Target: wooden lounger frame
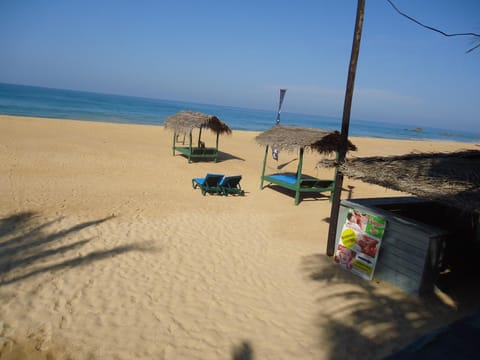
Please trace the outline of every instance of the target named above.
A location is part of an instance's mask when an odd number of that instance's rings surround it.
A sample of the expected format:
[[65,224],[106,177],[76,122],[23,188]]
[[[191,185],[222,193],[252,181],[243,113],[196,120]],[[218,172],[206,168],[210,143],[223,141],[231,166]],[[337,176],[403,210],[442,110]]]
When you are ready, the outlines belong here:
[[335,180],[323,180],[312,177],[306,175],[302,175],[304,149],[300,148],[299,160],[296,174],[291,173],[275,174],[265,175],[266,166],[269,146],[267,145],[266,147],[263,165],[260,188],[264,189],[264,181],[294,191],[295,193],[295,205],[298,205],[300,201],[300,193],[317,193],[330,192],[330,196],[329,200],[332,201],[333,193],[335,185]]
[[201,159],[209,159],[215,162],[217,161],[218,151],[219,136],[219,132],[216,133],[216,143],[215,147],[209,147],[199,146],[202,144],[201,140],[201,135],[202,127],[199,131],[198,145],[193,147],[192,142],[192,130],[190,131],[189,136],[189,142],[188,146],[184,146],[185,144],[185,133],[182,142],[181,140],[182,146],[177,146],[178,141],[177,140],[178,133],[174,131],[173,140],[173,145],[172,148],[174,157],[177,151],[187,157],[189,164],[192,160]]

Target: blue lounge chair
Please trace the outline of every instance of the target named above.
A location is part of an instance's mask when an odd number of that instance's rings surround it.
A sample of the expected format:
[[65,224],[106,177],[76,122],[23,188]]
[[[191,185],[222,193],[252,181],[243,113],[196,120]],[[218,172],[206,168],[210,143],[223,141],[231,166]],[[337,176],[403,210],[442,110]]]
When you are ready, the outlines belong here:
[[224,178],[224,174],[213,174],[207,173],[204,178],[192,178],[192,186],[195,190],[198,187],[200,187],[203,196],[205,196],[207,192],[210,193],[216,193],[221,194],[221,188],[219,185],[220,181]]
[[228,196],[229,194],[238,195],[244,195],[244,191],[242,190],[240,184],[240,180],[243,178],[239,175],[235,176],[226,176],[220,181],[219,186],[223,195]]

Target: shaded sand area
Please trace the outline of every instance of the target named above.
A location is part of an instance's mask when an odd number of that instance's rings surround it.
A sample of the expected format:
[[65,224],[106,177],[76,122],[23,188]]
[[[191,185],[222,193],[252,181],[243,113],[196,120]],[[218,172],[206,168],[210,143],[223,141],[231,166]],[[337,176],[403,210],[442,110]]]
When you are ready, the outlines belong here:
[[[0,358],[61,359],[379,359],[399,349],[421,334],[471,311],[473,304],[464,298],[454,304],[435,298],[423,300],[412,298],[388,283],[362,280],[336,267],[325,254],[330,206],[327,196],[306,198],[296,207],[292,196],[276,190],[259,188],[264,149],[255,143],[256,132],[237,131],[220,139],[221,154],[217,163],[200,162],[188,164],[183,156],[171,156],[172,133],[159,126],[128,125],[0,116]],[[474,144],[384,140],[365,138],[352,138],[359,149],[355,156],[402,154],[414,151],[445,151],[474,148]],[[209,172],[243,176],[244,197],[202,196],[199,190],[192,189],[191,180]],[[406,194],[346,179],[343,197],[380,197]],[[303,172],[313,176],[332,177],[333,170],[314,168],[319,156],[307,152]],[[296,154],[280,153],[280,163],[290,162],[293,170],[296,166]],[[205,134],[206,144],[214,142],[212,135]]]

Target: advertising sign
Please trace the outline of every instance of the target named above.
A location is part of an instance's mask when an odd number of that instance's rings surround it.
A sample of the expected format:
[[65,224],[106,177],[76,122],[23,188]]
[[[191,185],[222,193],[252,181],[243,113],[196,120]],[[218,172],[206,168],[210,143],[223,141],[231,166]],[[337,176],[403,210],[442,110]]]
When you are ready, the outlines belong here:
[[360,210],[354,209],[349,209],[343,226],[337,240],[337,245],[334,260],[337,263],[343,268],[365,279],[372,280],[383,235],[385,230],[386,222],[382,217],[360,212]]

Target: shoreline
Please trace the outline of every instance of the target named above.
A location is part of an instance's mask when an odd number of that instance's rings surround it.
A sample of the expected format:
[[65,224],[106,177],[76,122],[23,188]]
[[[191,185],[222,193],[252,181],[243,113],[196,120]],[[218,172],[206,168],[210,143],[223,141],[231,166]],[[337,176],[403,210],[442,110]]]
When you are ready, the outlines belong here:
[[[440,135],[444,138],[420,138],[403,136],[391,137],[376,135],[353,135],[353,137],[365,137],[389,140],[410,140],[423,141],[446,142],[454,142],[471,144],[480,143],[480,134],[469,141],[457,139],[449,139],[449,137],[461,138],[465,135],[461,135],[462,131],[456,135],[452,135],[456,130],[439,128],[432,128],[426,128],[428,132],[433,130],[437,132],[436,136]],[[99,119],[89,119],[53,117],[37,115],[20,115],[0,114],[0,117],[25,118],[39,119],[62,120],[102,123],[119,124],[144,125],[151,126],[163,126],[163,124],[158,124],[145,121],[134,122],[128,121],[109,119],[105,120]],[[397,129],[397,131],[406,131],[413,134],[424,134],[423,128],[421,132],[411,128],[406,127]],[[268,129],[271,126],[267,126],[264,130],[259,130],[239,129],[232,127],[233,131],[248,131],[261,132]],[[382,125],[387,124],[375,121],[356,120],[362,123],[372,123]],[[324,117],[320,115],[303,114],[308,117],[315,116]],[[350,132],[352,132],[352,122],[355,123],[355,121],[351,121],[350,128]],[[246,109],[246,110],[261,111],[267,111],[265,110]],[[389,124],[392,126],[400,126],[400,124]],[[203,106],[218,106],[216,105],[207,105],[203,104]],[[121,119],[122,115],[118,115],[117,118]],[[294,114],[301,116],[303,115],[301,114]],[[405,127],[409,125],[401,125]],[[326,128],[325,128],[325,130],[331,130]],[[274,124],[272,121],[272,127]]]
[[[40,118],[0,116],[0,299],[0,336],[11,346],[27,344],[28,351],[72,359],[188,359],[223,359],[249,353],[260,359],[300,359],[347,358],[353,350],[366,359],[381,359],[423,334],[471,311],[476,303],[447,304],[439,299],[414,299],[386,282],[362,280],[336,267],[325,254],[330,206],[327,195],[304,198],[297,207],[291,194],[268,188],[260,190],[260,177],[265,150],[254,141],[258,131],[234,130],[232,136],[220,136],[219,149],[222,153],[218,163],[204,162],[189,163],[180,155],[172,156],[172,133],[161,126]],[[348,156],[399,155],[414,151],[450,151],[479,148],[472,143],[444,142],[350,137],[360,150]],[[191,178],[204,176],[208,172],[242,176],[243,197],[202,195],[191,187]],[[406,194],[345,178],[342,198],[402,196]],[[315,167],[321,156],[307,152],[303,170],[313,176],[331,178],[334,170]],[[281,152],[279,163],[288,163],[284,171],[296,166],[296,153]],[[214,141],[214,136],[205,132],[205,142]],[[269,163],[267,169],[276,169],[276,163]]]

